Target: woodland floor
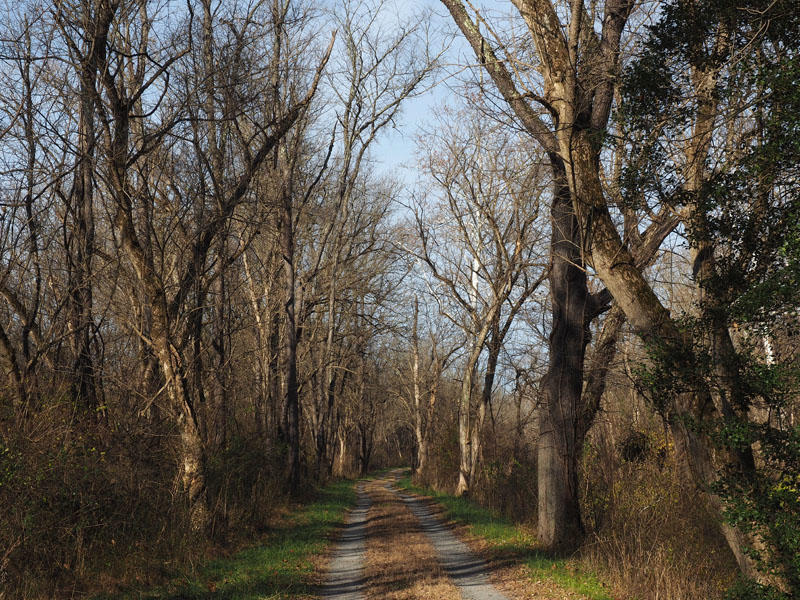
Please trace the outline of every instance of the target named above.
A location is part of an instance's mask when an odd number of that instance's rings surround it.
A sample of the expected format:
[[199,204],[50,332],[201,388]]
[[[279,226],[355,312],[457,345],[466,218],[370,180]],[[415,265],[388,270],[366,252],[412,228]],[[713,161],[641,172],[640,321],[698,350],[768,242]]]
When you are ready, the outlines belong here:
[[430,499],[396,490],[394,486],[403,474],[400,469],[359,485],[359,502],[348,518],[342,532],[329,554],[326,580],[319,590],[320,598],[340,600],[415,599],[458,600],[556,600],[586,598],[580,594],[564,589],[550,580],[533,578],[522,560],[499,556],[481,539],[468,533],[467,529],[444,521],[440,505]]

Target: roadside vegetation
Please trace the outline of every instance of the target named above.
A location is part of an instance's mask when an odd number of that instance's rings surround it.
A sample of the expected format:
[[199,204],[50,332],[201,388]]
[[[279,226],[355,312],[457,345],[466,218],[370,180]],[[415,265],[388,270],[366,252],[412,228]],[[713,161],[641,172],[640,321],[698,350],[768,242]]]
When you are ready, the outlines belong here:
[[[392,465],[411,464],[414,484],[436,492],[447,511],[493,553],[524,569],[534,597],[539,579],[624,600],[784,600],[800,596],[800,15],[795,0],[0,0],[0,535],[0,600],[84,600],[97,594],[166,585],[161,598],[308,593],[310,562],[347,500],[336,484],[318,504],[305,503],[316,488]],[[382,529],[384,563],[390,555],[389,531]]]
[[517,524],[463,496],[459,497],[412,484],[411,476],[407,475],[399,480],[397,487],[431,499],[442,508],[442,515],[446,520],[456,525],[463,525],[470,538],[486,542],[482,552],[491,563],[520,563],[527,567],[527,576],[530,581],[545,580],[590,600],[612,600],[609,590],[598,575],[592,571],[578,558],[555,555],[542,548],[530,526]]
[[353,481],[341,479],[315,492],[314,500],[304,505],[295,506],[278,518],[258,544],[240,550],[227,557],[210,560],[199,565],[184,574],[170,576],[168,582],[160,586],[147,589],[137,588],[127,589],[123,587],[111,594],[97,596],[95,600],[168,600],[172,599],[195,600],[211,599],[238,600],[262,600],[266,598],[273,600],[309,598],[314,594],[314,586],[320,582],[321,560],[337,527],[342,524],[345,512],[355,504]]

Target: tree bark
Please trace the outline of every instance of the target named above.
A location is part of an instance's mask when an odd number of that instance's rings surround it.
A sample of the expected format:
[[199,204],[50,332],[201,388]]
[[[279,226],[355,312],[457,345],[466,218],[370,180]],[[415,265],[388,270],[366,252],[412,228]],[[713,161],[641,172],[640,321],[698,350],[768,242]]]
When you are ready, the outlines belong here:
[[418,321],[419,307],[418,298],[415,296],[412,329],[412,369],[413,401],[414,412],[413,419],[413,423],[415,439],[415,460],[413,466],[413,471],[415,474],[421,472],[425,465],[427,458],[426,438],[424,429],[422,395],[420,381],[420,361],[418,327]]
[[[94,338],[93,297],[93,259],[95,250],[94,191],[94,176],[97,144],[95,124],[96,114],[97,83],[100,70],[105,67],[107,42],[112,21],[116,12],[116,4],[97,4],[92,2],[83,6],[81,14],[76,16],[86,40],[81,47],[71,38],[67,40],[78,64],[80,86],[77,149],[72,186],[68,198],[67,212],[73,220],[66,236],[69,286],[69,325],[73,355],[71,393],[75,402],[96,416],[101,407],[95,370],[96,366],[92,348]],[[70,17],[59,12],[59,18],[65,31]]]
[[181,368],[177,351],[172,344],[165,329],[166,319],[160,310],[154,310],[154,328],[152,340],[167,386],[168,395],[172,408],[175,413],[180,442],[181,479],[189,511],[190,523],[193,530],[202,531],[206,529],[210,520],[210,512],[207,495],[206,464],[205,446],[200,433],[195,407],[186,385],[186,380]]
[[[635,263],[634,257],[623,243],[613,222],[603,195],[597,167],[598,156],[586,132],[571,135],[572,154],[573,158],[570,181],[577,182],[572,194],[575,208],[584,212],[585,222],[591,224],[591,255],[594,268],[637,333],[644,341],[664,345],[676,356],[691,360],[692,353],[690,341],[685,338]],[[713,508],[721,513],[723,501],[709,490],[717,475],[712,456],[712,444],[706,435],[688,423],[701,423],[708,417],[713,406],[708,388],[701,382],[697,382],[697,392],[680,394],[671,406],[669,415],[670,427],[677,446],[687,458],[691,472],[700,489],[705,491]],[[743,573],[751,576],[754,572],[752,563],[744,550],[747,542],[740,530],[723,523],[722,531]],[[686,372],[691,373],[691,365],[687,365]]]
[[298,389],[297,350],[298,346],[295,292],[295,271],[294,256],[295,246],[293,226],[293,209],[291,196],[285,192],[282,202],[280,224],[281,248],[284,264],[284,277],[286,293],[284,308],[286,327],[283,349],[286,378],[286,405],[285,409],[286,421],[285,426],[288,448],[288,473],[290,488],[293,494],[299,489],[300,475],[300,411]]
[[550,290],[553,318],[549,342],[549,364],[541,384],[542,396],[538,415],[539,437],[537,444],[538,498],[537,533],[541,542],[552,549],[567,550],[577,548],[584,535],[578,500],[578,459],[583,448],[577,425],[582,411],[582,388],[585,351],[589,336],[586,320],[589,296],[581,251],[582,243],[580,229],[572,205],[562,163],[557,157],[551,157],[555,187],[551,210],[552,215]]

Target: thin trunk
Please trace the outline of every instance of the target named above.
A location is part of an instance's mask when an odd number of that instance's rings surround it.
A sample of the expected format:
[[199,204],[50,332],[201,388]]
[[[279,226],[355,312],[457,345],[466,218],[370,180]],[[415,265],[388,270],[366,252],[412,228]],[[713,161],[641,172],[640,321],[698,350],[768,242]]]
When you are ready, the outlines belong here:
[[39,311],[41,299],[42,283],[41,262],[39,254],[39,221],[34,212],[34,197],[36,181],[36,163],[37,145],[34,124],[35,113],[32,78],[32,54],[30,30],[26,23],[24,38],[26,54],[24,66],[21,70],[25,92],[23,117],[24,121],[24,131],[27,149],[25,208],[28,233],[28,244],[34,268],[34,279],[32,303],[22,318],[22,351],[23,355],[22,384],[20,391],[25,391],[21,399],[26,405],[31,385],[30,380],[34,370],[36,359],[32,352],[30,342]]
[[441,376],[442,367],[440,362],[434,361],[433,380],[429,391],[428,402],[426,409],[425,422],[425,428],[422,434],[421,443],[419,447],[418,456],[421,472],[427,464],[429,442],[433,426],[432,428]]
[[267,433],[267,419],[266,408],[269,397],[269,360],[267,342],[269,337],[259,300],[256,294],[256,285],[253,277],[248,258],[248,253],[244,251],[242,257],[245,277],[247,285],[247,291],[256,325],[257,360],[256,365],[259,388],[254,401],[254,413],[256,432],[260,440],[265,440]]
[[413,388],[414,426],[415,442],[416,446],[415,451],[415,460],[412,466],[415,473],[421,472],[425,459],[423,422],[419,368],[420,357],[419,352],[418,323],[419,305],[418,299],[415,295],[412,328],[412,376]]
[[282,391],[284,386],[282,382],[281,358],[283,351],[281,340],[281,328],[282,314],[286,311],[276,308],[272,315],[272,324],[269,337],[268,391],[269,395],[268,405],[271,417],[273,431],[279,441],[284,442],[288,441],[288,434],[286,429],[285,408],[286,397]]
[[476,413],[476,417],[472,432],[470,448],[472,454],[471,459],[471,465],[470,482],[475,481],[479,464],[482,459],[482,434],[487,411],[491,406],[491,400],[502,341],[500,336],[499,319],[499,314],[492,320],[491,329],[491,336],[487,344],[488,353],[487,358],[487,364],[480,401]]
[[230,344],[228,332],[229,316],[226,309],[229,305],[227,294],[225,266],[228,253],[225,232],[219,237],[217,262],[221,271],[217,274],[215,295],[216,339],[213,344],[216,354],[216,363],[214,371],[216,382],[214,393],[214,421],[211,425],[214,433],[214,442],[217,448],[225,447],[228,437],[228,430],[230,418],[230,407],[227,396],[227,391],[229,387],[230,374],[228,361]]
[[590,367],[588,367],[582,394],[582,403],[578,426],[578,440],[581,447],[599,409],[601,400],[606,388],[607,374],[616,355],[618,342],[625,320],[624,312],[617,306],[613,306],[607,315],[601,331],[595,344]]
[[95,246],[94,197],[94,180],[96,140],[95,128],[97,83],[99,71],[104,67],[108,33],[115,11],[115,7],[104,7],[92,12],[92,7],[86,6],[81,17],[86,42],[79,51],[76,45],[73,50],[78,52],[80,91],[77,150],[74,175],[67,208],[72,220],[67,236],[67,249],[69,260],[69,325],[73,355],[71,371],[71,395],[75,402],[96,416],[101,406],[95,372],[96,366],[92,348],[94,338],[93,299],[93,261]]
[[[470,447],[471,441],[470,428],[472,424],[471,412],[472,381],[474,370],[474,366],[477,362],[477,356],[473,359],[471,355],[464,372],[458,406],[458,439],[460,456],[458,481],[455,492],[455,496],[467,496],[471,490],[472,454]],[[474,349],[472,355],[476,354]]]
[[286,377],[286,420],[285,427],[288,445],[288,463],[290,488],[294,494],[298,489],[300,480],[300,414],[297,363],[297,330],[295,296],[295,271],[294,256],[295,246],[293,226],[293,210],[291,194],[284,193],[280,223],[281,247],[284,264],[284,274],[286,289],[286,296],[284,308],[286,327],[284,347],[283,347]]
[[477,365],[487,336],[490,328],[490,324],[495,314],[500,309],[499,305],[495,305],[490,312],[480,331],[475,336],[472,349],[465,366],[459,399],[458,428],[458,436],[460,456],[459,473],[458,481],[455,492],[456,496],[466,496],[470,493],[473,482],[475,453],[473,449],[473,441],[481,432],[472,431],[481,424],[485,415],[485,407],[480,404],[477,408],[473,419],[472,408],[473,383]]
[[336,435],[338,447],[336,461],[334,468],[334,474],[342,478],[345,474],[345,467],[347,455],[347,433],[345,427],[342,423],[339,423]]

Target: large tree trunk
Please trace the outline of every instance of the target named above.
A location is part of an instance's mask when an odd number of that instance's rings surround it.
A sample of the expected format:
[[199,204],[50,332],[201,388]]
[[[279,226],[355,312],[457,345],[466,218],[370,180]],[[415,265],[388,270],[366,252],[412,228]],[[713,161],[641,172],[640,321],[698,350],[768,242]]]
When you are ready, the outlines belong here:
[[543,544],[554,549],[563,550],[576,548],[583,539],[584,531],[580,516],[578,497],[578,458],[581,454],[583,439],[578,434],[578,420],[582,412],[581,398],[585,350],[588,339],[586,319],[589,297],[581,253],[581,238],[577,220],[574,213],[561,162],[556,157],[552,157],[556,188],[551,208],[552,219],[550,288],[553,311],[552,329],[549,340],[549,365],[541,384],[542,400],[538,415],[539,437],[537,446],[538,492],[538,537]]

